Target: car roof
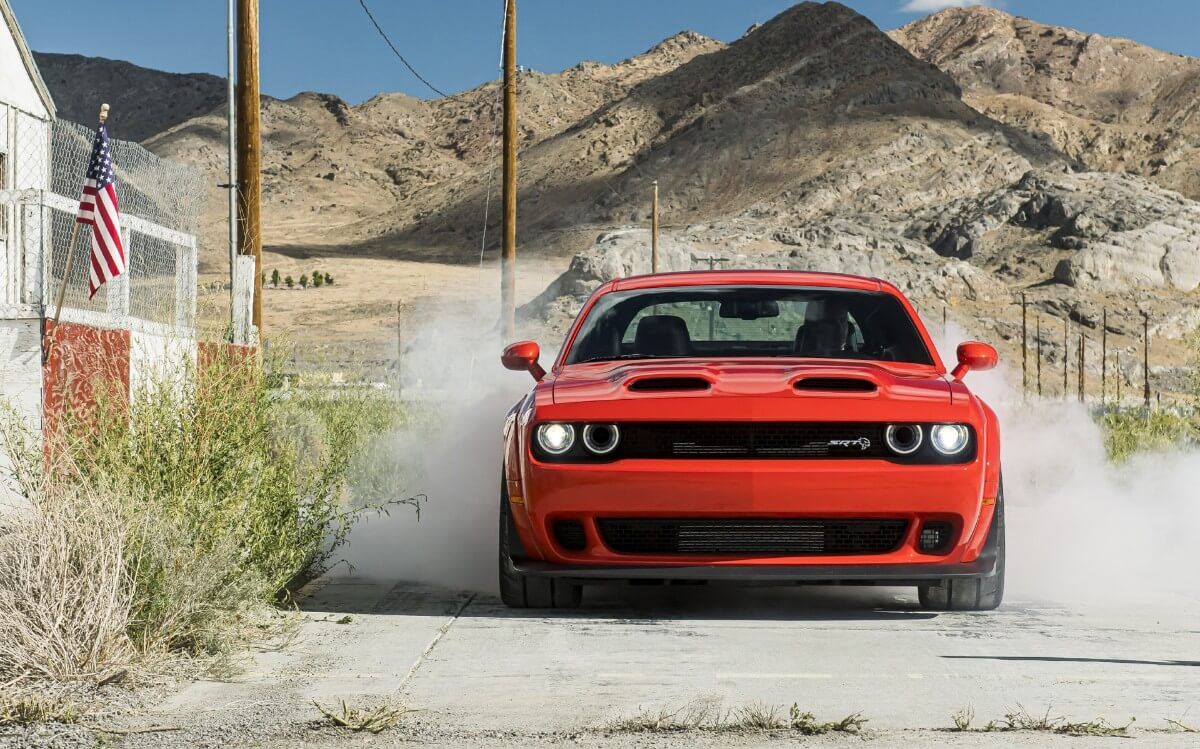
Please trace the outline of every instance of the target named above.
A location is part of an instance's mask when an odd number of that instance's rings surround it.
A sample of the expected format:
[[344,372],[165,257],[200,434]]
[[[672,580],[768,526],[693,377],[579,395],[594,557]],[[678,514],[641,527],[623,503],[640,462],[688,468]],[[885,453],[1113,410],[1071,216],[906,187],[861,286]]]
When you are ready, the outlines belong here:
[[782,270],[714,270],[710,271],[691,271],[651,274],[615,279],[598,289],[597,293],[616,291],[688,286],[713,285],[757,285],[814,286],[873,291],[899,291],[892,285],[879,279],[847,274]]

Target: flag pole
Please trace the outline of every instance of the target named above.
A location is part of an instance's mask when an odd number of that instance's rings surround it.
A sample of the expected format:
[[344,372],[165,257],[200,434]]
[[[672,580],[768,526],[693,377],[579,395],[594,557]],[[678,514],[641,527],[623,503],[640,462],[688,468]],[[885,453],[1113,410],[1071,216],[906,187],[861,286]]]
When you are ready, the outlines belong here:
[[[75,221],[68,245],[66,263],[57,299],[55,314],[53,320],[56,326],[59,321],[64,300],[66,288],[69,279],[73,261],[73,250],[77,237],[80,224]],[[105,124],[109,113],[109,104],[102,103],[99,114],[99,122],[101,126]]]

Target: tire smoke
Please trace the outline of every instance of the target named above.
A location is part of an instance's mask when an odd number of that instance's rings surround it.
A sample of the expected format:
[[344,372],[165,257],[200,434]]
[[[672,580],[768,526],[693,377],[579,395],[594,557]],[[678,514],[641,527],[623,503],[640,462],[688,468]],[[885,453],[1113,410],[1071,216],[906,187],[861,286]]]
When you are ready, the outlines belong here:
[[[1075,402],[1022,398],[1019,366],[1003,363],[996,371],[968,373],[966,383],[992,405],[1001,419],[1008,547],[1007,599],[1071,603],[1125,603],[1176,594],[1200,596],[1200,576],[1195,573],[1194,550],[1200,541],[1200,452],[1177,452],[1140,455],[1120,465],[1107,461],[1102,433],[1084,406]],[[365,522],[352,533],[346,555],[359,576],[409,580],[474,591],[495,593],[502,422],[507,412],[533,385],[527,374],[502,370],[495,331],[480,331],[477,316],[437,321],[407,352],[404,363],[418,397],[413,423],[387,439],[404,480],[396,495],[426,494],[419,520],[406,508]],[[955,362],[954,345],[941,341],[938,346],[949,367]],[[969,337],[953,323],[943,337],[956,343]],[[546,352],[541,359],[547,367],[553,353]]]
[[[1037,599],[1063,603],[1120,603],[1156,599],[1168,594],[1200,595],[1200,577],[1195,573],[1194,549],[1200,538],[1200,453],[1184,451],[1142,454],[1118,465],[1108,461],[1102,432],[1085,406],[1072,399],[1056,400],[1022,397],[1020,363],[1002,363],[995,371],[969,373],[964,381],[993,407],[1000,418],[1007,533],[1007,599]],[[956,361],[955,344],[969,337],[952,322],[938,347],[948,367]]]

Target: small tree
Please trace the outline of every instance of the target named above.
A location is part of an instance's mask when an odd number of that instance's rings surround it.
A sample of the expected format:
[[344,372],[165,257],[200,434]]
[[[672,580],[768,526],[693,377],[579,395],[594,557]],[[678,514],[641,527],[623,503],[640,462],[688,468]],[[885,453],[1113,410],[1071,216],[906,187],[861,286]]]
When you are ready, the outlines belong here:
[[319,273],[314,273],[312,277],[312,285],[316,288],[320,288],[323,284],[323,276]]
[[327,272],[324,275],[324,283],[330,285],[334,283],[333,277]]
[[285,279],[285,283],[288,288],[294,288],[295,282],[292,276],[288,275]]
[[271,285],[276,288],[278,288],[280,284],[280,274],[278,269],[273,269],[271,276]]
[[301,287],[306,289],[309,284],[309,279],[306,274],[302,274],[299,280],[299,283]]

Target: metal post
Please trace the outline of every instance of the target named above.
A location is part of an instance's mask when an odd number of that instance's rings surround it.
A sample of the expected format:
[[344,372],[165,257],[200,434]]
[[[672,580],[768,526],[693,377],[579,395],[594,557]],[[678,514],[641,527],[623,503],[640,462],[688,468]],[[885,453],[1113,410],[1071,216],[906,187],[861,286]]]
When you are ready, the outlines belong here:
[[501,263],[501,291],[502,325],[505,341],[511,341],[515,336],[516,217],[517,203],[516,161],[517,155],[516,130],[517,105],[516,94],[517,83],[516,72],[516,0],[506,0],[503,55],[503,84],[504,88],[503,131],[503,243]]
[[652,184],[653,190],[652,205],[651,228],[652,235],[651,240],[651,269],[652,273],[657,273],[659,269],[658,240],[659,208],[658,182],[656,179]]
[[258,0],[238,0],[238,21],[237,36],[238,46],[237,117],[236,122],[239,172],[241,176],[238,232],[240,253],[254,258],[253,294],[251,319],[260,337],[262,333],[262,290],[261,175],[260,104],[259,59],[259,15]]
[[1042,395],[1042,339],[1040,313],[1036,320],[1036,352],[1037,358],[1036,365],[1037,393],[1040,399]]
[[1079,337],[1078,362],[1078,399],[1081,404],[1085,401],[1085,380],[1086,376],[1085,371],[1085,362],[1086,356],[1085,352],[1086,342],[1086,336],[1082,332]]
[[227,182],[225,186],[228,192],[228,234],[231,334],[237,323],[232,318],[234,308],[236,257],[238,250],[237,215],[237,163],[236,146],[237,142],[236,123],[236,52],[235,31],[237,27],[236,16],[236,0],[228,0],[227,36],[227,105],[228,153]]
[[1105,405],[1106,394],[1107,370],[1107,309],[1104,308],[1102,314],[1102,377],[1101,400],[1101,408]]
[[1027,354],[1028,350],[1027,339],[1027,307],[1026,294],[1022,291],[1021,298],[1022,324],[1021,336],[1022,344],[1022,390],[1023,396],[1028,391]]
[[1115,398],[1115,405],[1119,410],[1121,402],[1121,384],[1123,377],[1123,373],[1121,367],[1121,357],[1119,349],[1115,354],[1116,360],[1116,375]]
[[944,337],[947,333],[947,309],[945,304],[943,304],[942,317],[942,334]]
[[1069,315],[1064,317],[1063,358],[1063,381],[1062,396],[1065,401],[1069,396],[1069,362],[1070,358],[1069,353]]
[[1148,361],[1148,354],[1150,344],[1148,330],[1148,314],[1143,311],[1144,334],[1143,357],[1144,397],[1144,406],[1147,412],[1149,412],[1150,406],[1150,391]]

